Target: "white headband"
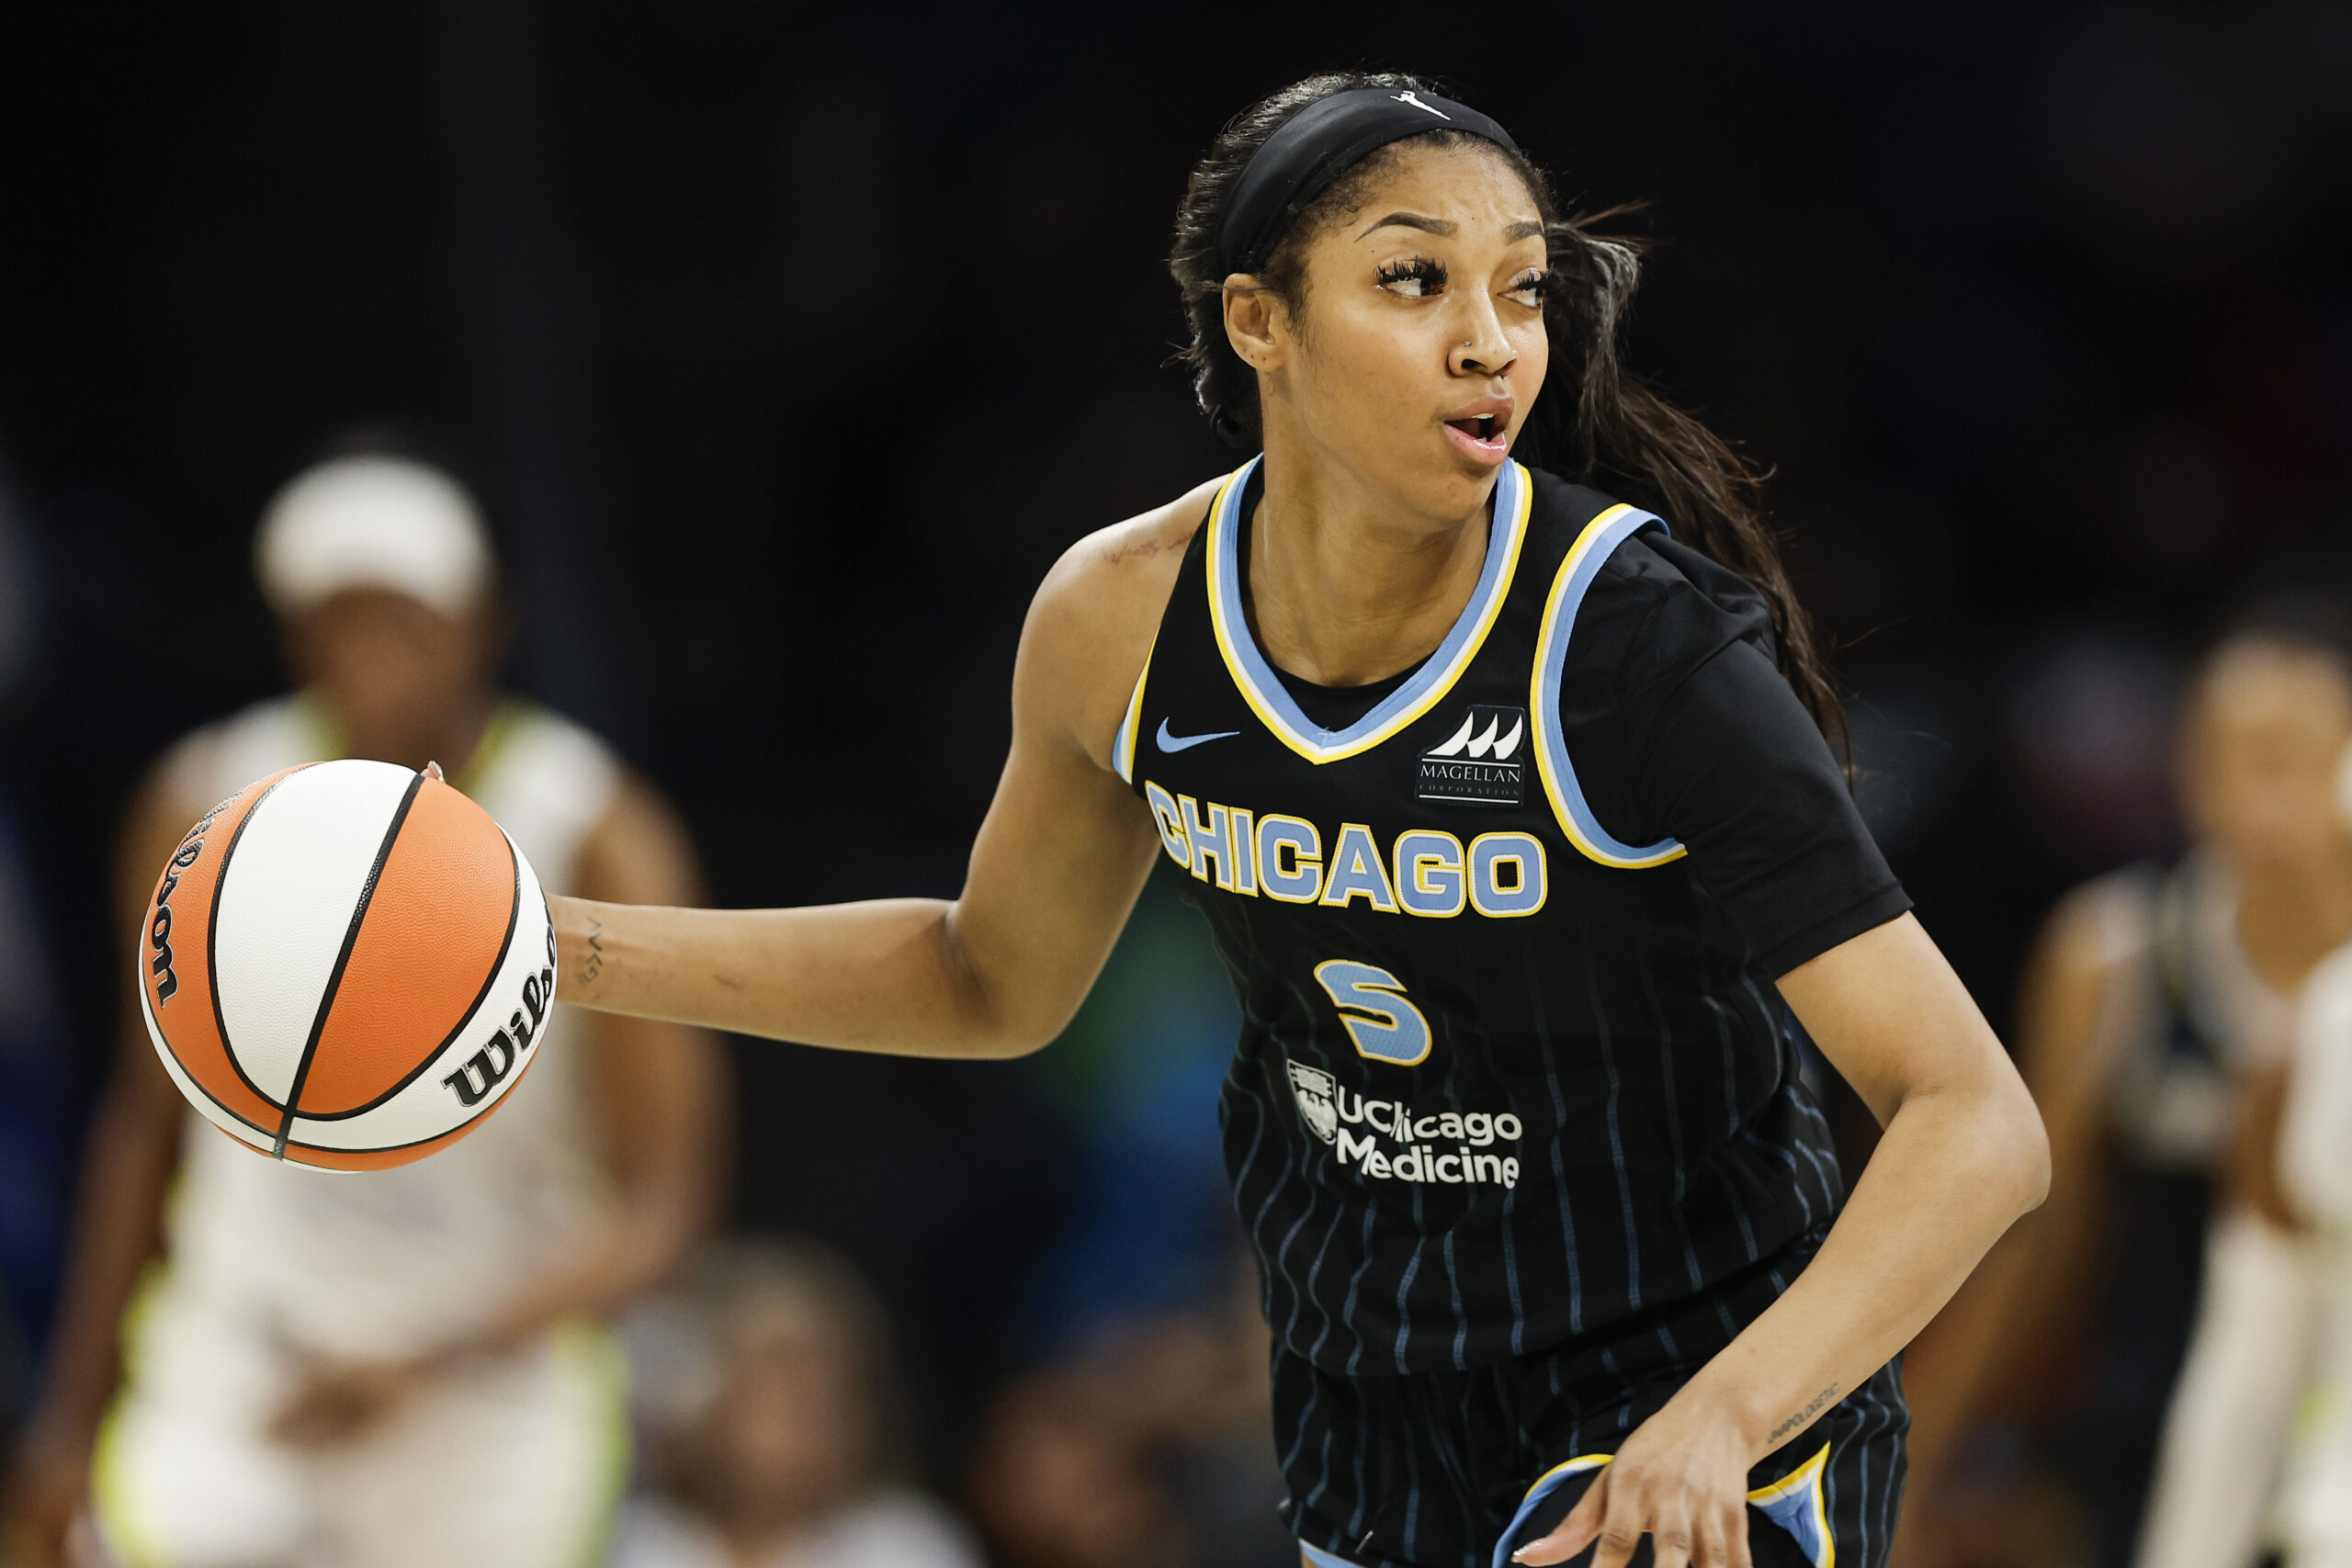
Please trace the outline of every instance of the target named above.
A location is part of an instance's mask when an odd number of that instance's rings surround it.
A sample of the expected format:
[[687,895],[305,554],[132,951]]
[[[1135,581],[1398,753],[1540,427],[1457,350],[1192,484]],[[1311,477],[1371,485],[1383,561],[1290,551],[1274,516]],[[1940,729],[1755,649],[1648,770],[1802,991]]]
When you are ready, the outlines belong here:
[[446,615],[470,609],[490,582],[492,563],[484,528],[473,502],[455,480],[440,470],[400,457],[368,457],[333,459],[300,473],[279,492],[266,510],[255,544],[255,567],[266,596],[281,616],[303,614],[344,589],[379,586],[408,594]]

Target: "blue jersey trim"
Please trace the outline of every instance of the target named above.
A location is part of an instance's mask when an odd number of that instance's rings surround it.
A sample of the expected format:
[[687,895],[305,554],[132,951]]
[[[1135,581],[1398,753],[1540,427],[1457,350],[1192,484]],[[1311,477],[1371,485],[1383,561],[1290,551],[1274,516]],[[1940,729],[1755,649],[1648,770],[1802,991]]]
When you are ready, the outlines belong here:
[[1508,592],[1524,537],[1534,488],[1523,466],[1507,461],[1495,489],[1485,562],[1475,591],[1445,638],[1408,680],[1352,725],[1334,732],[1310,721],[1256,646],[1242,604],[1239,547],[1242,503],[1261,457],[1246,464],[1229,478],[1211,511],[1208,571],[1213,628],[1229,671],[1246,702],[1283,745],[1317,765],[1356,755],[1393,737],[1433,706],[1466,670],[1496,621]]
[[1541,1504],[1572,1477],[1606,1466],[1613,1460],[1613,1454],[1591,1454],[1567,1461],[1545,1472],[1529,1489],[1496,1546],[1492,1568],[1510,1568],[1511,1552],[1527,1543],[1517,1539]]
[[1832,1447],[1826,1441],[1804,1464],[1772,1484],[1748,1492],[1747,1500],[1794,1539],[1814,1568],[1835,1568],[1836,1542],[1829,1520],[1823,1475]]
[[1575,621],[1585,594],[1616,548],[1642,528],[1662,522],[1654,514],[1620,503],[1590,519],[1564,559],[1548,597],[1534,666],[1530,700],[1539,772],[1563,832],[1583,855],[1600,863],[1621,869],[1639,869],[1663,864],[1686,853],[1683,845],[1669,837],[1643,847],[1625,844],[1606,831],[1592,812],[1579,784],[1560,728],[1559,698],[1562,675]]
[[[1823,1475],[1831,1447],[1826,1442],[1804,1464],[1772,1484],[1747,1492],[1747,1501],[1792,1538],[1814,1568],[1835,1568],[1836,1551],[1834,1534],[1828,1520]],[[1548,1470],[1529,1489],[1496,1547],[1492,1568],[1510,1568],[1511,1552],[1529,1543],[1519,1539],[1542,1503],[1572,1477],[1609,1465],[1614,1455],[1592,1454],[1571,1460]],[[1338,1561],[1308,1551],[1318,1566]]]
[[1154,645],[1137,676],[1111,749],[1111,768],[1123,781],[1132,784],[1138,736],[1137,732],[1146,686],[1149,673],[1151,653],[1156,651],[1156,634]]

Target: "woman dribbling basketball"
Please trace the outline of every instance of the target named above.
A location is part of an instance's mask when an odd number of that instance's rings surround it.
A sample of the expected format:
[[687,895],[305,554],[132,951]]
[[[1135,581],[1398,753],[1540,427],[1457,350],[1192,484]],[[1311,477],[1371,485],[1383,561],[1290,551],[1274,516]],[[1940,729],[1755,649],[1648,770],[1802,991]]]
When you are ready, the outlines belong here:
[[[1052,571],[1033,604],[1014,679],[1014,744],[960,898],[730,913],[555,900],[564,996],[587,1006],[863,1051],[1009,1057],[1050,1042],[1079,1005],[1159,854],[1186,872],[1241,996],[1246,1021],[1222,1104],[1229,1171],[1262,1280],[1291,1520],[1312,1563],[1458,1568],[1591,1556],[1598,1567],[1883,1562],[1903,1474],[1904,1406],[1890,1359],[2046,1184],[2046,1146],[2030,1100],[1860,826],[1823,731],[1836,706],[1740,466],[1718,441],[1619,372],[1616,333],[1635,276],[1631,253],[1558,216],[1546,183],[1499,125],[1410,77],[1351,75],[1301,83],[1240,115],[1197,167],[1179,217],[1173,268],[1193,317],[1195,384],[1218,429],[1264,455],[1163,507],[1080,542]],[[1792,1012],[1879,1116],[1885,1134],[1849,1200],[1797,1068]]]

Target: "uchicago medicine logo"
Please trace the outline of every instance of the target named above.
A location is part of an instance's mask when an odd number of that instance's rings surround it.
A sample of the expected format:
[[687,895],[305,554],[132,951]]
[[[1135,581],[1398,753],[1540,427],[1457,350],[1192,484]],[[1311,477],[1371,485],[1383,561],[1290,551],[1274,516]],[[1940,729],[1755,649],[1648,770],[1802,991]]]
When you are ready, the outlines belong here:
[[1294,1062],[1289,1064],[1289,1071],[1302,1116],[1310,1130],[1325,1144],[1334,1142],[1339,1123],[1335,1095],[1335,1080],[1329,1072]]
[[1303,1122],[1321,1142],[1336,1146],[1339,1165],[1357,1168],[1366,1177],[1429,1184],[1515,1186],[1521,1170],[1517,1154],[1503,1154],[1500,1145],[1515,1148],[1524,1131],[1516,1113],[1453,1111],[1418,1114],[1403,1102],[1351,1095],[1329,1071],[1291,1061],[1287,1068]]

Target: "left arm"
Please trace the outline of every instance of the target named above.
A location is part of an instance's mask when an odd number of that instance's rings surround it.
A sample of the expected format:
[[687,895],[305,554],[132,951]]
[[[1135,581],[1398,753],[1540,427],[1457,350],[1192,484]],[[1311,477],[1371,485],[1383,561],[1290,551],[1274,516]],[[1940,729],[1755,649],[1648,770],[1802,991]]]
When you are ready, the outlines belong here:
[[1876,1151],[1818,1253],[1784,1293],[1628,1438],[1609,1468],[1554,1534],[1518,1554],[1529,1564],[1559,1564],[1600,1540],[1592,1568],[1623,1568],[1644,1533],[1655,1538],[1657,1568],[1747,1563],[1745,1497],[1748,1471],[1873,1374],[1934,1316],[2008,1225],[2041,1202],[2048,1189],[2049,1150],[2034,1102],[1982,1014],[1916,919],[1906,914],[1835,946],[1781,977],[1780,988],[1801,1021],[1885,1128]]
[[[558,1048],[584,1054],[588,1114],[609,1190],[600,1210],[550,1264],[528,1275],[473,1330],[411,1360],[323,1365],[294,1393],[275,1427],[284,1441],[330,1442],[360,1435],[424,1378],[453,1371],[473,1359],[518,1349],[566,1317],[605,1315],[659,1282],[677,1266],[707,1225],[723,1161],[723,1059],[710,1033],[677,1024],[572,1009]],[[578,877],[582,896],[617,902],[684,905],[699,900],[699,880],[684,834],[657,795],[632,779],[582,845]]]

